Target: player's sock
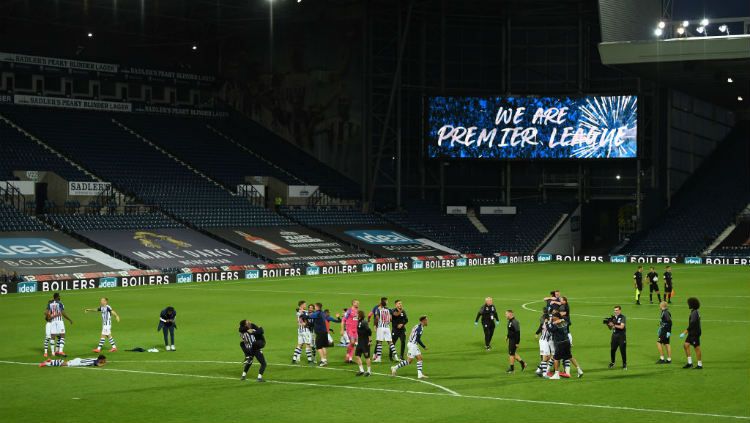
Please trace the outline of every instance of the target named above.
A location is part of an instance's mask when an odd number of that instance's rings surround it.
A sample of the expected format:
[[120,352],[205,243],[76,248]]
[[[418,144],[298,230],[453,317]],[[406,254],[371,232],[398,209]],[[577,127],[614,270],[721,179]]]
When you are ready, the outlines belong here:
[[380,358],[382,353],[382,343],[377,343],[376,347],[375,356],[375,357]]
[[658,292],[657,297],[659,302],[661,303],[661,296]]
[[423,362],[420,360],[421,361],[417,361],[417,369],[418,377],[420,377],[424,374],[422,373],[423,367]]
[[369,364],[367,368],[367,373],[372,373],[371,367]]
[[671,362],[672,360],[671,356],[670,358],[669,356],[667,359],[667,362]]
[[309,347],[306,349],[306,353],[308,361],[309,363],[313,362],[313,356],[312,351]]
[[390,349],[390,353],[391,353],[393,357],[397,357],[397,353],[396,348],[394,344],[389,344]]
[[64,352],[65,338],[60,338],[59,342],[58,343],[58,351],[59,353],[63,353]]
[[697,363],[697,365],[702,367],[702,360],[698,360]]
[[353,344],[349,344],[347,347],[346,360],[349,361],[352,359],[353,354],[354,350],[354,346]]
[[293,359],[294,361],[298,361],[300,357],[301,353],[301,349],[300,347],[296,347],[293,354]]
[[103,346],[105,342],[105,338],[103,337],[101,337],[99,343],[97,347],[97,349],[101,349]]
[[651,292],[649,295],[649,300],[651,303],[653,299],[653,295]]
[[109,340],[109,342],[112,348],[115,349],[116,349],[116,343],[114,339],[115,338],[110,337]]
[[564,365],[565,373],[568,373],[569,375],[570,371],[571,364],[570,360],[564,360]]
[[546,373],[547,371],[547,364],[549,364],[545,361],[541,361],[539,365],[540,372],[542,373]]
[[691,365],[692,365],[692,357],[688,357],[687,359],[687,363]]
[[263,379],[263,375],[262,374],[258,374],[257,378],[258,380],[262,380]]
[[44,351],[45,357],[47,354],[50,341],[50,338],[45,337],[44,344]]
[[59,359],[61,360],[52,360],[49,362],[48,362],[47,366],[56,367],[62,366],[64,360]]
[[662,360],[664,360],[664,356],[662,355],[660,355],[660,360],[664,361]]
[[401,360],[396,367],[397,369],[400,368],[401,368],[409,364],[407,360]]

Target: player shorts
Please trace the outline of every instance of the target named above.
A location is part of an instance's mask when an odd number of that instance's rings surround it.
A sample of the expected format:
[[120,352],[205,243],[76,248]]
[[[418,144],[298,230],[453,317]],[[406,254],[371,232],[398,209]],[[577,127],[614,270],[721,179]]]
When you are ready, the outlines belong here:
[[554,360],[567,360],[572,358],[571,347],[569,342],[565,341],[563,342],[555,343],[555,347]]
[[386,341],[391,342],[392,340],[390,329],[386,327],[378,327],[376,331],[376,341]]
[[649,286],[650,292],[659,292],[659,287],[657,283],[651,283]]
[[520,339],[509,339],[508,342],[508,354],[512,356],[516,354],[517,344],[520,343]]
[[45,325],[45,332],[46,338],[50,338],[52,334],[51,330],[52,326],[51,322],[47,322]]
[[329,345],[328,334],[324,334],[320,333],[322,334],[316,334],[315,339],[315,348],[318,349],[327,348]]
[[670,344],[670,336],[667,336],[667,332],[665,331],[660,331],[658,336],[658,340],[657,341],[659,344],[668,345]]
[[109,336],[111,336],[111,325],[103,325],[102,328],[102,335]]
[[421,351],[419,350],[418,345],[410,342],[411,343],[407,343],[407,356],[410,358],[414,358],[420,355],[421,355]]
[[303,344],[312,345],[312,335],[310,331],[306,330],[304,331],[298,332],[298,344],[301,345]]
[[51,322],[51,334],[56,335],[64,335],[65,333],[65,325],[63,321],[55,321]]
[[363,357],[367,358],[370,358],[371,354],[371,347],[369,343],[360,343],[356,345],[355,355],[359,357],[365,356]]
[[665,285],[664,288],[665,293],[671,293],[672,291],[672,286],[670,285]]
[[685,343],[689,344],[695,347],[700,346],[700,336],[698,335],[694,335],[688,334],[685,340]]
[[555,350],[554,347],[554,343],[550,340],[545,340],[541,339],[537,342],[539,342],[539,347],[540,355],[545,356],[551,356],[553,355]]

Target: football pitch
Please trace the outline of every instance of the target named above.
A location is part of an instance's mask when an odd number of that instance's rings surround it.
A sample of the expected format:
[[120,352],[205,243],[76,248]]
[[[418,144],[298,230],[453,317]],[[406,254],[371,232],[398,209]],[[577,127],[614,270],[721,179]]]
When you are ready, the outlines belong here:
[[[358,274],[61,292],[63,304],[74,324],[67,323],[66,352],[70,358],[96,356],[90,351],[98,343],[101,324],[100,313],[83,314],[84,308],[97,307],[99,296],[106,296],[123,320],[112,327],[120,351],[106,355],[109,361],[104,368],[41,368],[44,328],[43,311],[51,292],[0,297],[0,373],[0,415],[3,422],[38,422],[48,420],[79,422],[140,421],[156,422],[303,421],[311,419],[329,422],[374,421],[473,421],[682,422],[750,421],[750,371],[746,363],[750,348],[747,303],[750,299],[750,270],[742,267],[672,265],[676,293],[671,309],[674,321],[672,365],[655,365],[659,312],[657,304],[649,305],[647,291],[640,306],[634,306],[632,275],[636,266],[628,264],[551,262],[500,266]],[[296,340],[296,301],[321,302],[334,313],[346,307],[354,297],[360,300],[362,310],[370,310],[382,296],[403,301],[412,327],[423,313],[430,317],[423,336],[424,371],[431,379],[418,381],[414,363],[400,370],[397,378],[390,377],[388,356],[373,366],[373,377],[354,377],[358,366],[344,364],[345,347],[329,348],[329,368],[290,364]],[[534,335],[545,295],[557,288],[570,300],[574,354],[586,373],[582,379],[545,380],[533,374],[540,357]],[[494,297],[497,310],[513,309],[521,325],[522,339],[519,352],[531,367],[508,375],[504,325],[496,329],[492,352],[484,350],[482,329],[472,323],[486,295]],[[265,385],[255,382],[258,366],[254,363],[246,381],[240,381],[242,355],[237,330],[239,320],[248,319],[265,328],[267,343],[264,353],[269,363]],[[684,300],[691,295],[701,299],[703,370],[682,369],[685,357],[678,334],[687,327],[688,309]],[[610,333],[602,322],[619,303],[627,317],[628,371],[616,368],[608,370]],[[177,310],[176,352],[164,352],[161,333],[156,331],[160,311],[170,304]],[[125,352],[133,347],[160,348],[158,353]]]

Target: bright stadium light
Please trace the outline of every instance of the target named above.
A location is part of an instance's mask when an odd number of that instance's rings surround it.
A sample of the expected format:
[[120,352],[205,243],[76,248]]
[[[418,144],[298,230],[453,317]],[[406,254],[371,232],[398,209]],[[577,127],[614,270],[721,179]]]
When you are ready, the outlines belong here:
[[718,28],[721,33],[726,33],[728,36],[729,34],[729,29],[727,25],[725,24],[723,24]]
[[685,34],[685,29],[684,27],[680,27],[676,29],[677,34],[681,36]]
[[88,32],[87,35],[88,38],[92,38],[94,34],[92,32]]
[[707,18],[703,18],[700,22],[700,25],[704,27],[708,25],[709,25],[709,20]]
[[617,174],[615,177],[615,179],[619,181],[621,179],[621,175]]
[[654,35],[657,37],[659,37],[663,34],[663,30],[659,28],[656,28],[654,31]]
[[666,25],[664,21],[659,21],[658,26],[658,28],[663,29],[664,29]]
[[684,22],[683,20],[681,25],[683,28],[687,28],[689,25],[689,21],[685,20]]
[[733,79],[734,78],[728,77],[727,79],[727,83],[732,83],[734,82]]
[[737,99],[740,103],[742,101],[744,100],[742,96],[738,96]]
[[704,26],[700,26],[696,28],[696,31],[700,34],[706,34],[706,31]]
[[198,49],[197,45],[192,45],[192,48],[190,48],[194,51],[196,51]]

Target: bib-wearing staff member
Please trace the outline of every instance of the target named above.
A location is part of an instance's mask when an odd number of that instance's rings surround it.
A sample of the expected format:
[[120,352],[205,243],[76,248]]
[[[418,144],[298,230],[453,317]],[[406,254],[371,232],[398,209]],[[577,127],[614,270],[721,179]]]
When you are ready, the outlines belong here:
[[484,304],[480,308],[476,316],[474,324],[476,326],[481,318],[484,333],[485,347],[488,352],[491,348],[491,341],[494,334],[495,326],[500,323],[496,308],[494,307],[492,297],[487,297]]

